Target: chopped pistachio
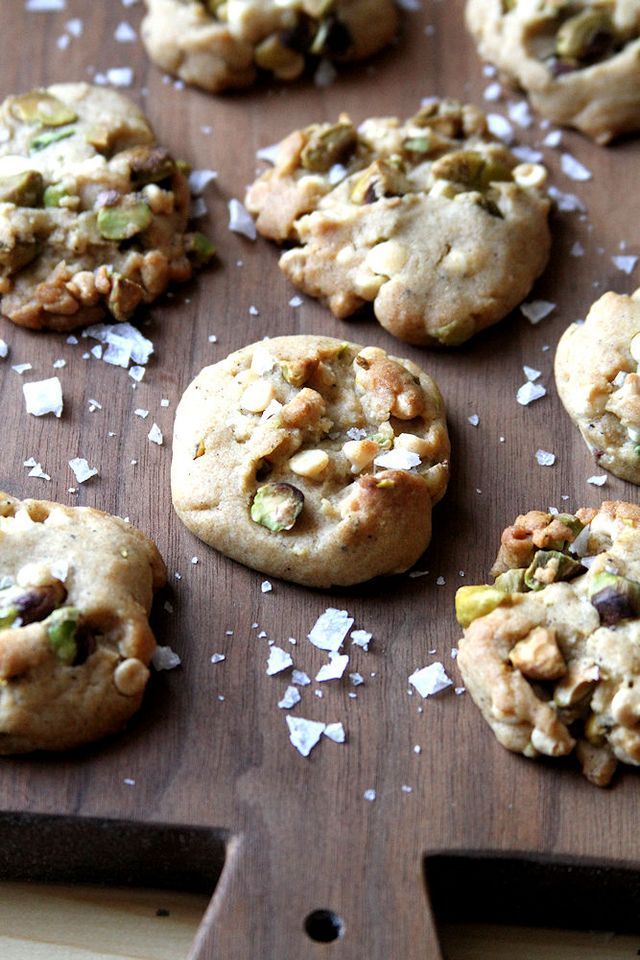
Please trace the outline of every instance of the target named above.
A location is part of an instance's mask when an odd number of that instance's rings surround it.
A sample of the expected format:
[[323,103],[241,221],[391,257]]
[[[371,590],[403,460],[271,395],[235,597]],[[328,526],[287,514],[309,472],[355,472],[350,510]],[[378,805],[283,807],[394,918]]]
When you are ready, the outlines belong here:
[[36,152],[45,148],[51,144],[62,140],[72,136],[75,132],[75,128],[66,128],[64,129],[55,130],[45,132],[34,137],[29,146],[30,152]]
[[76,607],[61,607],[53,612],[46,620],[47,630],[50,644],[58,658],[67,664],[71,664],[75,658],[77,653],[76,635],[78,626],[79,612]]
[[537,550],[531,563],[525,572],[524,579],[526,586],[533,591],[541,590],[550,583],[569,580],[586,570],[583,565],[578,561],[556,550]]
[[484,585],[473,585],[461,587],[457,590],[455,599],[456,617],[461,626],[467,627],[475,620],[490,613],[508,598],[508,594],[494,586]]
[[602,625],[616,625],[620,620],[637,616],[640,612],[640,584],[618,575],[605,572],[594,575],[589,585],[589,599],[598,612]]
[[77,118],[77,114],[57,98],[42,90],[34,90],[13,98],[11,110],[17,118],[28,123],[37,123],[47,126],[62,126],[74,122]]
[[254,496],[250,511],[251,519],[272,531],[277,532],[292,529],[304,505],[304,494],[296,487],[287,483],[270,483],[259,487]]
[[168,151],[161,147],[138,146],[127,153],[129,165],[131,182],[136,188],[151,183],[157,183],[171,176],[175,170],[176,166]]
[[504,591],[509,594],[526,592],[527,588],[525,581],[525,568],[511,569],[497,576],[495,580],[494,586],[499,589]]
[[6,629],[12,626],[18,616],[18,609],[14,606],[8,606],[0,609],[0,630]]
[[186,250],[187,254],[190,260],[198,266],[201,266],[209,262],[216,255],[216,247],[202,232],[195,232],[187,235]]
[[586,9],[565,21],[561,26],[556,35],[556,53],[561,59],[580,61],[588,60],[598,55],[605,40],[613,38],[615,30],[611,16],[606,10],[600,10]]
[[371,203],[383,197],[399,196],[406,192],[406,180],[399,163],[384,159],[376,161],[363,171],[358,177],[351,192],[350,200],[355,203]]
[[432,149],[432,140],[427,136],[422,136],[420,137],[414,137],[405,139],[402,144],[404,151],[422,154],[426,154]]
[[309,139],[301,153],[301,163],[304,168],[316,172],[326,172],[336,163],[343,162],[350,157],[355,150],[358,142],[357,134],[352,124],[348,122],[339,122],[330,126],[313,130]]
[[4,177],[0,177],[0,202],[12,203],[17,206],[28,207],[33,207],[38,205],[41,199],[43,190],[43,177],[38,171],[26,171],[22,173]]
[[48,186],[45,190],[43,196],[43,202],[45,207],[60,207],[62,199],[70,195],[62,182],[59,182]]
[[110,146],[112,138],[112,131],[105,125],[96,124],[90,127],[84,134],[85,141],[96,148],[96,150],[103,152],[107,151]]
[[395,486],[395,481],[390,478],[383,478],[377,482],[376,487],[379,489],[386,489],[391,488]]
[[152,220],[152,214],[146,203],[140,202],[132,206],[104,207],[99,210],[97,217],[98,229],[102,237],[109,240],[121,240],[128,239],[145,230],[150,224]]
[[435,178],[449,180],[462,184],[469,189],[486,190],[492,182],[501,181],[510,181],[512,177],[510,168],[503,163],[496,157],[488,157],[476,151],[470,150],[460,150],[448,153],[441,157],[432,164],[431,172]]

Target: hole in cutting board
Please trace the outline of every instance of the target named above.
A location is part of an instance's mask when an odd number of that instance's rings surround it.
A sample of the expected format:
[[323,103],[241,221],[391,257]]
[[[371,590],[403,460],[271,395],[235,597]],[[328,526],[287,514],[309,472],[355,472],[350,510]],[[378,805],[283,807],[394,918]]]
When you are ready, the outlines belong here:
[[335,912],[324,909],[314,911],[307,916],[305,922],[305,930],[310,939],[317,942],[326,943],[332,942],[343,936],[344,932],[344,922]]

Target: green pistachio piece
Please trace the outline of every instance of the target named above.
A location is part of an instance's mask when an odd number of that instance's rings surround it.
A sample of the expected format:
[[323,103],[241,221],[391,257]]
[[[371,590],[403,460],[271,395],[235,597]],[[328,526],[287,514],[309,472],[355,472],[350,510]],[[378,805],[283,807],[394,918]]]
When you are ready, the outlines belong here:
[[74,607],[61,607],[53,612],[45,621],[50,645],[58,658],[67,664],[71,664],[77,656],[77,646],[76,637],[78,625],[79,613],[78,609]]
[[402,142],[403,149],[409,152],[421,154],[426,154],[432,149],[432,142],[430,138],[426,136],[408,138]]
[[463,586],[457,590],[455,599],[456,617],[461,626],[466,628],[475,620],[490,613],[507,599],[508,594],[495,586],[484,585]]
[[199,232],[188,235],[186,245],[186,251],[189,258],[197,266],[204,265],[212,259],[216,252],[216,247],[205,235]]
[[569,580],[585,571],[585,567],[578,561],[556,550],[537,550],[530,565],[525,572],[524,579],[526,586],[533,591],[541,590],[550,583]]
[[36,152],[45,148],[53,143],[58,142],[71,136],[75,133],[75,128],[68,128],[45,132],[33,138],[29,146],[30,152]]
[[612,38],[615,34],[615,28],[610,14],[603,10],[593,10],[587,9],[566,20],[561,26],[556,35],[556,54],[563,59],[580,61],[588,59],[599,51],[597,50],[606,38]]
[[69,196],[71,196],[61,181],[60,183],[51,184],[45,189],[43,197],[44,206],[49,208],[54,207],[60,207],[62,199]]
[[316,172],[326,172],[335,164],[347,160],[356,149],[358,140],[356,131],[352,124],[340,122],[330,126],[313,130],[306,144],[301,153],[301,163],[304,168]]
[[449,180],[462,184],[470,190],[486,190],[492,182],[512,180],[511,170],[496,157],[487,157],[476,151],[468,150],[461,150],[446,154],[433,163],[431,171],[435,178]]
[[74,122],[77,118],[77,114],[61,101],[45,91],[39,90],[34,90],[14,98],[11,107],[13,114],[20,120],[30,123],[37,123],[47,126],[59,127]]
[[495,579],[494,586],[499,589],[509,594],[514,593],[522,593],[527,591],[527,587],[525,583],[525,568],[511,569],[501,574]]
[[608,626],[617,624],[620,620],[635,617],[640,613],[640,584],[618,575],[605,572],[594,575],[589,584],[589,599],[598,612],[601,624]]
[[42,196],[43,188],[43,177],[38,171],[26,171],[22,173],[4,177],[0,177],[0,202],[14,203],[16,206],[33,207],[38,205]]
[[296,487],[287,483],[270,483],[259,487],[254,496],[250,511],[251,519],[275,532],[292,529],[304,505],[304,494]]
[[353,187],[350,197],[351,201],[358,204],[372,203],[383,197],[403,195],[406,190],[406,181],[402,171],[397,164],[387,160],[383,159],[376,161],[360,174]]
[[0,609],[0,630],[6,629],[12,626],[19,614],[17,607],[13,606],[8,606]]
[[554,519],[561,522],[570,529],[573,535],[570,539],[552,541],[548,545],[548,549],[557,550],[561,551],[567,546],[574,541],[584,527],[584,526],[578,518],[570,514],[558,514]]
[[139,146],[127,152],[127,156],[129,164],[131,183],[137,188],[150,183],[157,183],[171,176],[174,172],[176,166],[170,154],[165,148],[157,147]]
[[0,242],[0,267],[10,274],[19,270],[33,260],[38,254],[40,247],[37,241],[17,241],[13,246],[3,246]]
[[130,206],[104,207],[99,210],[97,217],[97,224],[100,235],[106,239],[118,241],[130,238],[147,229],[152,220],[152,212],[146,203],[140,202]]

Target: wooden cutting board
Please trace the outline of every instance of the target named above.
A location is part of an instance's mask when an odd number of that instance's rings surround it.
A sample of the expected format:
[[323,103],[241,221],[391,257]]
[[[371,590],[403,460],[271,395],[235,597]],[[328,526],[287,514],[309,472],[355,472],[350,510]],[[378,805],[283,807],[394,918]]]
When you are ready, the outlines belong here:
[[[544,150],[555,185],[580,196],[589,212],[555,214],[552,262],[531,296],[555,302],[554,313],[534,327],[519,312],[458,350],[435,352],[398,345],[367,315],[345,325],[308,298],[298,309],[288,305],[294,291],[277,269],[278,250],[264,241],[251,242],[227,230],[227,200],[242,196],[255,171],[255,152],[296,127],[346,111],[357,121],[375,114],[411,115],[425,95],[449,95],[481,103],[489,81],[462,26],[462,0],[422,0],[419,10],[404,13],[399,43],[369,64],[343,69],[333,85],[319,90],[311,82],[218,97],[180,88],[147,63],[140,42],[117,43],[113,33],[122,20],[138,29],[142,6],[69,0],[59,13],[26,12],[24,0],[3,0],[0,16],[0,94],[58,81],[89,80],[113,67],[133,67],[132,97],[146,109],[162,142],[196,167],[217,169],[218,181],[205,192],[210,215],[201,222],[218,244],[219,260],[197,280],[139,318],[156,349],[144,380],[137,387],[124,371],[83,355],[90,344],[68,345],[63,335],[27,333],[2,320],[0,333],[12,350],[1,366],[0,398],[5,419],[0,486],[14,494],[90,505],[128,517],[157,540],[170,569],[172,613],[158,605],[158,640],[180,652],[182,667],[155,677],[142,714],[121,737],[71,756],[5,759],[0,766],[0,871],[5,878],[159,885],[216,890],[193,949],[192,958],[283,960],[334,957],[344,960],[438,960],[436,922],[440,917],[507,914],[522,922],[554,921],[610,927],[636,895],[632,871],[638,864],[637,773],[625,771],[608,791],[591,787],[572,764],[532,763],[499,748],[469,697],[449,690],[424,701],[408,694],[408,675],[437,659],[460,684],[451,651],[459,637],[452,606],[457,585],[484,581],[503,527],[521,510],[552,505],[571,510],[609,498],[637,499],[637,489],[610,476],[602,490],[586,483],[598,471],[559,403],[552,380],[552,355],[561,332],[607,288],[630,293],[640,281],[616,269],[611,256],[640,253],[638,187],[639,142],[605,150],[567,132],[560,150]],[[436,510],[433,542],[419,567],[429,573],[332,592],[313,591],[277,581],[262,593],[262,576],[218,555],[185,531],[172,512],[169,489],[172,419],[181,393],[199,370],[253,339],[291,333],[324,333],[401,351],[435,375],[447,400],[453,448],[453,477],[447,497]],[[349,667],[366,681],[355,689],[347,680],[306,687],[297,716],[344,723],[348,738],[343,746],[324,739],[306,760],[290,745],[280,700],[288,678],[265,675],[269,638],[293,652],[296,666],[314,677],[325,657],[304,639],[318,616],[329,606],[343,608],[374,636],[369,652],[354,650]],[[62,420],[30,417],[24,410],[22,382],[51,376],[58,357],[66,405]],[[527,408],[515,402],[524,364],[538,369],[549,394]],[[571,152],[593,172],[593,180],[576,184],[560,172],[560,152]],[[77,489],[67,462],[85,456],[100,474]],[[538,123],[516,132],[522,142],[538,146],[545,132]],[[39,461],[52,480],[28,478],[27,458]],[[557,454],[553,468],[536,464],[538,448]],[[153,421],[165,435],[162,447],[146,439]],[[336,928],[343,933],[330,945],[317,941]],[[21,377],[10,365],[25,362],[33,369]],[[581,258],[569,254],[577,241],[585,248]],[[504,114],[508,100],[488,105]]]

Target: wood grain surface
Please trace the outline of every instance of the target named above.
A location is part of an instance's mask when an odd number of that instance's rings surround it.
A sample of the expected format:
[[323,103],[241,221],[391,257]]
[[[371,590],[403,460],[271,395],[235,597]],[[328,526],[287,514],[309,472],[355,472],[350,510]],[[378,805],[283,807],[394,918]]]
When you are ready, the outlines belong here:
[[[462,24],[463,0],[423,0],[419,10],[405,13],[399,43],[369,64],[342,69],[334,85],[318,90],[312,81],[215,98],[177,86],[148,64],[140,43],[117,43],[113,33],[122,19],[138,28],[142,5],[71,0],[57,13],[28,13],[22,0],[2,0],[0,12],[0,95],[56,81],[88,79],[120,65],[134,68],[131,96],[146,109],[161,141],[196,168],[214,167],[219,179],[205,192],[210,214],[201,221],[219,246],[217,265],[138,318],[156,347],[144,381],[135,387],[126,372],[84,355],[88,342],[70,346],[61,335],[27,333],[2,320],[0,334],[11,346],[0,370],[0,398],[5,420],[0,486],[14,494],[93,506],[126,516],[155,538],[170,568],[172,613],[160,607],[156,621],[159,640],[181,653],[182,667],[155,678],[141,715],[122,736],[73,756],[5,759],[0,767],[0,809],[8,814],[58,814],[64,822],[90,818],[159,825],[158,839],[141,853],[147,870],[189,872],[178,847],[164,848],[161,825],[207,828],[225,838],[226,864],[190,955],[195,960],[308,960],[329,956],[347,960],[437,960],[441,953],[425,887],[425,858],[438,853],[498,853],[637,867],[640,857],[637,823],[638,774],[626,770],[607,791],[591,787],[572,764],[534,763],[507,753],[497,744],[469,698],[449,690],[425,702],[407,692],[407,677],[417,668],[439,659],[460,684],[451,652],[459,636],[452,609],[457,585],[484,581],[503,527],[521,510],[552,505],[571,510],[615,497],[637,500],[637,489],[610,476],[602,490],[586,483],[596,466],[559,404],[551,376],[554,347],[567,324],[584,315],[595,296],[608,289],[631,293],[640,280],[617,269],[610,258],[622,251],[639,255],[638,142],[605,150],[567,132],[561,149],[544,151],[554,185],[581,196],[588,212],[555,214],[551,264],[531,295],[557,304],[550,316],[534,327],[519,312],[458,350],[433,352],[397,345],[368,314],[345,325],[308,298],[299,309],[288,305],[294,291],[277,269],[278,250],[261,239],[254,243],[227,231],[227,200],[242,196],[255,171],[255,152],[299,126],[346,111],[357,121],[374,114],[411,115],[425,95],[450,95],[481,103],[488,81]],[[432,544],[419,566],[426,576],[395,578],[339,592],[317,592],[277,581],[263,594],[262,576],[218,555],[187,533],[172,512],[169,488],[172,419],[180,395],[197,371],[251,340],[288,333],[324,333],[397,350],[422,364],[438,380],[447,402],[453,447],[453,477],[447,497],[436,510]],[[345,724],[349,740],[342,746],[325,739],[306,760],[288,743],[284,712],[276,707],[288,680],[265,676],[269,638],[291,649],[297,667],[314,676],[325,657],[304,639],[318,616],[330,606],[348,609],[357,626],[375,635],[369,653],[354,650],[349,667],[366,678],[357,690],[344,681],[306,688],[296,714]],[[66,403],[61,420],[25,414],[21,383],[51,376],[57,358]],[[330,946],[308,937],[304,920],[317,909],[332,910],[343,920],[343,935]],[[525,409],[515,402],[524,363],[539,370],[548,395]],[[576,155],[594,174],[587,183],[573,183],[560,170],[560,151]],[[119,877],[120,832],[114,827],[99,872]],[[4,856],[3,875],[20,875],[22,820],[11,819],[16,851]],[[71,457],[84,456],[100,475],[77,488],[68,465]],[[35,874],[52,832],[39,841],[28,827]],[[545,133],[538,123],[516,132],[522,142],[538,146]],[[30,478],[23,462],[33,456],[52,480]],[[537,466],[538,448],[557,454],[554,467]],[[146,439],[153,421],[166,437],[161,447]],[[71,18],[83,21],[80,38],[68,30]],[[66,873],[64,843],[53,861]],[[33,369],[21,377],[10,365],[25,362]],[[462,917],[475,898],[454,904]],[[146,421],[134,415],[136,407],[150,410]],[[530,896],[524,864],[522,898]],[[490,108],[505,113],[509,97]],[[585,256],[569,255],[577,240]]]

